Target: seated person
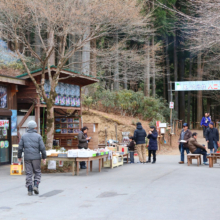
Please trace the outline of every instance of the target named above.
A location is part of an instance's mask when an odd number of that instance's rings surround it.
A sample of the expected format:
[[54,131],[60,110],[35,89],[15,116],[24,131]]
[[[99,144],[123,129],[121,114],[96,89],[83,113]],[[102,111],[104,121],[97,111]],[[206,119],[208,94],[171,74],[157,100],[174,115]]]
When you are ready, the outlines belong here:
[[207,151],[205,145],[200,145],[197,141],[197,133],[193,133],[191,138],[188,141],[188,145],[189,149],[192,154],[202,154],[203,156],[203,164],[208,165],[207,160]]

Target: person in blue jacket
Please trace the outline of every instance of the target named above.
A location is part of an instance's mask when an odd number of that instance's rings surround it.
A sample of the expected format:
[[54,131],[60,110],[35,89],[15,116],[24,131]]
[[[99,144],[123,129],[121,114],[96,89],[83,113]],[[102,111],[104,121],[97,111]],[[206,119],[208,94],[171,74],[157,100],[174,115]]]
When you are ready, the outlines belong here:
[[202,119],[200,124],[203,128],[203,135],[204,139],[206,135],[206,131],[209,126],[209,124],[211,121],[210,116],[209,118],[208,113],[205,113],[205,115]]
[[157,140],[158,134],[156,129],[155,126],[151,126],[150,129],[149,133],[147,137],[149,139],[148,154],[148,159],[147,163],[150,163],[151,161],[151,154],[153,154],[153,160],[152,164],[156,163],[156,152],[158,149]]

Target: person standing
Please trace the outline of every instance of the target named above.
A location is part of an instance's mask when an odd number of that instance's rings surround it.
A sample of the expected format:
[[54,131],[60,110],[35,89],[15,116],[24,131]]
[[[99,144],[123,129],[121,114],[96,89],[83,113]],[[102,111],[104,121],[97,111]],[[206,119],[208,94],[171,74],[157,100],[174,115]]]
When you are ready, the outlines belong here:
[[184,151],[186,150],[187,155],[189,152],[188,144],[188,140],[192,137],[192,133],[191,132],[188,128],[188,124],[186,123],[184,123],[183,126],[183,128],[180,134],[179,141],[179,145],[180,155],[181,153],[180,158],[181,158],[179,164],[184,164]]
[[146,141],[145,139],[147,135],[145,130],[143,128],[140,122],[139,121],[136,125],[137,127],[134,133],[134,140],[136,143],[137,150],[139,158],[140,163],[146,163]]
[[134,158],[135,144],[132,136],[130,136],[129,139],[130,142],[129,143],[127,146],[130,153],[130,162],[131,164],[134,163]]
[[[35,194],[39,194],[39,190],[38,188],[41,181],[41,157],[40,153],[42,154],[42,158],[45,165],[46,163],[46,152],[44,143],[42,138],[40,134],[38,134],[36,129],[37,125],[35,121],[32,120],[28,122],[28,129],[26,133],[22,136],[20,142],[19,141],[18,156],[18,161],[21,162],[22,154],[23,151],[24,153],[24,159],[26,174],[26,186],[28,189],[28,194],[29,196],[33,195],[33,190]],[[35,173],[34,180],[34,188],[33,185],[33,173]]]
[[150,130],[147,137],[149,139],[148,154],[148,159],[147,163],[150,163],[151,161],[151,152],[153,155],[153,160],[152,164],[156,163],[156,152],[158,148],[157,141],[158,134],[156,129],[153,125],[152,127],[151,125]]
[[205,138],[206,129],[209,127],[209,124],[211,121],[209,116],[208,113],[205,113],[205,115],[202,119],[200,125],[202,126],[203,130],[203,137]]
[[204,146],[199,144],[197,141],[197,133],[193,133],[191,138],[189,139],[188,144],[189,149],[192,154],[202,154],[203,156],[203,163],[204,165],[208,165],[207,160],[207,151],[205,145]]
[[216,153],[218,148],[219,137],[219,133],[217,129],[215,127],[214,129],[214,124],[215,123],[211,122],[209,123],[209,127],[206,131],[206,140],[208,144],[208,148],[210,149],[210,153],[213,153],[213,148],[215,153]]
[[[88,130],[88,127],[84,126],[81,130],[78,135],[78,148],[80,149],[84,149],[82,148],[87,149],[88,147],[88,143],[90,139],[87,134]],[[85,161],[81,162],[80,163],[80,169],[86,169],[85,162]]]

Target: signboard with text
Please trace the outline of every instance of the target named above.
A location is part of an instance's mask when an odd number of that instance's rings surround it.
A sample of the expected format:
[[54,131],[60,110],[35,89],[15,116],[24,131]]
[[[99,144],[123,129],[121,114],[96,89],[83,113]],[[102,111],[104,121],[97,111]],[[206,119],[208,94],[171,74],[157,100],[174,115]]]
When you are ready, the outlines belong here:
[[220,80],[215,80],[211,81],[187,81],[175,82],[175,91],[197,91],[201,90],[205,91],[214,90],[220,90]]
[[174,102],[170,102],[169,107],[171,109],[175,108],[174,107]]

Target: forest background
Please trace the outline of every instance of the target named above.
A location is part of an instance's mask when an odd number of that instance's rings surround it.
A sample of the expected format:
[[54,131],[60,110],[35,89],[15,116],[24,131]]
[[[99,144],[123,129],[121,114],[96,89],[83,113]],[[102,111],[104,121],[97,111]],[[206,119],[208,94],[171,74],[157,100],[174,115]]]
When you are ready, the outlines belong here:
[[[89,3],[74,0],[62,1],[62,7],[60,1],[37,1],[36,5],[31,1],[21,1],[37,18],[37,25],[33,19],[31,24],[25,23],[20,14],[29,19],[24,7],[19,8],[21,13],[16,14],[19,7],[10,3],[14,1],[1,2],[1,38],[6,42],[9,49],[16,52],[19,59],[11,62],[1,62],[0,67],[17,69],[22,72],[34,70],[55,64],[60,68],[69,68],[84,74],[98,77],[100,82],[84,89],[83,102],[85,107],[117,113],[151,121],[154,125],[156,120],[169,122],[169,109],[168,104],[173,98],[175,107],[174,119],[179,119],[189,123],[194,121],[194,125],[200,121],[204,112],[210,112],[214,120],[219,119],[219,92],[174,92],[174,81],[201,80],[214,80],[219,78],[219,43],[218,39],[219,33],[219,15],[220,7],[217,1],[165,0],[129,0],[123,5],[123,1],[104,1],[106,6],[111,4],[115,7],[103,7],[97,0]],[[86,49],[90,60],[86,64],[76,56]],[[56,94],[50,93],[50,100],[46,97],[43,90],[39,87],[39,92],[49,104],[53,101]],[[36,37],[42,30],[46,39],[40,39]],[[77,19],[78,23],[74,25],[70,23],[73,18]],[[43,43],[44,54],[41,47],[36,47],[37,43]],[[65,10],[69,10],[71,4],[72,14],[67,15]],[[19,31],[13,30],[14,24],[18,25]],[[42,22],[45,29],[37,30]],[[58,17],[50,16],[56,10]],[[73,30],[78,30],[78,35],[74,36]],[[54,90],[58,81],[58,77],[54,82]],[[50,6],[46,10],[43,4]],[[36,30],[32,28],[36,25]],[[90,71],[85,73],[85,69]],[[86,47],[89,42],[90,46]]]

